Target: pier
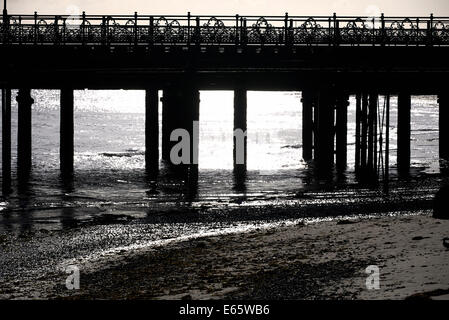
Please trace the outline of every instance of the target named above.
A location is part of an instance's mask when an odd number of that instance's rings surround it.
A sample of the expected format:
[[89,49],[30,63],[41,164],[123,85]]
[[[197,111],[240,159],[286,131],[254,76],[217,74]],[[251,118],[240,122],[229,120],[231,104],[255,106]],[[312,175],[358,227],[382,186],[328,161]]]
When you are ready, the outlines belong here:
[[[380,149],[378,114],[379,96],[383,96],[389,107],[391,96],[398,96],[398,172],[406,176],[410,168],[410,116],[412,95],[438,95],[440,132],[440,159],[449,160],[448,128],[449,116],[449,98],[446,79],[449,75],[449,17],[387,17],[383,15],[373,18],[333,16],[326,17],[282,16],[196,16],[189,13],[184,16],[121,15],[117,16],[88,15],[84,13],[79,17],[11,14],[4,10],[0,27],[0,85],[2,93],[2,177],[4,194],[11,192],[11,99],[18,101],[17,177],[29,175],[32,162],[32,89],[56,89],[61,91],[60,110],[60,167],[63,177],[74,174],[74,89],[136,89],[145,91],[145,119],[146,169],[152,173],[157,173],[160,159],[169,161],[172,148],[177,142],[170,137],[174,129],[185,129],[192,137],[195,133],[194,122],[200,120],[200,90],[234,90],[234,130],[243,134],[234,138],[234,164],[236,172],[245,172],[247,159],[247,90],[278,91],[302,91],[302,97],[302,156],[304,160],[313,163],[319,172],[344,171],[347,164],[347,137],[349,96],[356,96],[356,172],[366,178],[378,178]],[[195,165],[198,155],[198,141],[190,138],[189,163]],[[162,151],[159,155],[159,127],[162,128]],[[159,101],[162,101],[162,124],[158,121]],[[11,97],[11,89],[19,89],[16,97]],[[387,128],[386,144],[390,135]]]

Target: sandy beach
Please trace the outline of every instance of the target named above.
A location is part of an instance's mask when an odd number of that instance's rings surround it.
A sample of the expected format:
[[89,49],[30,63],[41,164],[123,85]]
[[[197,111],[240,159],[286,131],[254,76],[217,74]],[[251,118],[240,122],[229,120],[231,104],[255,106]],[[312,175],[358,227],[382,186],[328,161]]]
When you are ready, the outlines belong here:
[[[442,239],[449,236],[449,221],[433,219],[428,209],[410,214],[402,212],[390,216],[323,221],[310,223],[303,220],[291,220],[276,224],[261,224],[257,227],[224,232],[219,235],[204,237],[188,237],[137,248],[126,246],[95,259],[84,258],[70,261],[80,267],[80,290],[67,290],[64,282],[67,276],[59,266],[59,271],[54,270],[33,279],[2,281],[0,296],[4,299],[30,298],[69,299],[403,299],[413,297],[440,299],[449,299],[449,250],[444,247]],[[379,290],[368,290],[366,285],[367,274],[364,269],[373,264],[379,268]]]

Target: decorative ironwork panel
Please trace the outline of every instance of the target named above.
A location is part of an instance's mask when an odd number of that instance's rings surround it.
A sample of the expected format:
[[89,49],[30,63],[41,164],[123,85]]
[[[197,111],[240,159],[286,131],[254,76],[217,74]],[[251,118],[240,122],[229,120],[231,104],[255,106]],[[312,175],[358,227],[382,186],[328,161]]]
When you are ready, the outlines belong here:
[[193,44],[216,45],[374,45],[449,45],[449,18],[436,17],[422,18],[390,18],[382,16],[377,18],[347,17],[291,17],[287,16],[277,17],[205,16],[194,17],[190,16],[167,16],[163,17],[145,16],[89,16],[84,14],[78,17],[58,16],[41,16],[37,15],[8,15],[0,21],[0,40],[2,44],[19,45],[23,44],[46,45],[78,45],[82,44],[99,45],[115,44],[132,45],[189,45]]

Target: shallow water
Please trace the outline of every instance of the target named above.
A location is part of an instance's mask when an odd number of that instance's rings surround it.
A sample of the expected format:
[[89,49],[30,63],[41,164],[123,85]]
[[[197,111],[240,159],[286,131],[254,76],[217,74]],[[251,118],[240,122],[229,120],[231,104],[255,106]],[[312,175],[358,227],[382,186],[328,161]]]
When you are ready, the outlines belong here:
[[[33,166],[31,180],[25,186],[12,185],[15,191],[9,198],[0,201],[0,226],[4,229],[14,229],[24,225],[30,228],[65,227],[64,222],[84,216],[92,217],[105,210],[121,210],[132,209],[132,215],[141,216],[133,211],[139,208],[157,210],[163,207],[210,207],[223,205],[270,205],[283,201],[288,203],[290,197],[302,192],[311,192],[328,188],[347,188],[357,183],[354,174],[355,97],[351,97],[348,118],[348,170],[344,176],[324,181],[315,179],[313,171],[301,158],[302,127],[300,92],[248,92],[248,172],[242,182],[233,175],[232,164],[233,93],[228,91],[202,91],[200,110],[200,145],[198,181],[193,184],[173,175],[161,164],[161,172],[157,179],[146,177],[144,166],[144,91],[95,91],[81,90],[75,92],[75,175],[73,183],[62,182],[59,175],[59,91],[33,90]],[[438,105],[435,96],[413,96],[412,101],[412,130],[411,134],[412,166],[412,175],[418,176],[439,173],[438,152]],[[390,157],[392,176],[395,178],[396,150],[397,99],[393,97],[391,106]],[[17,121],[17,106],[13,98],[12,115],[12,135],[13,176],[15,176]],[[348,200],[352,194],[348,192],[344,195]]]

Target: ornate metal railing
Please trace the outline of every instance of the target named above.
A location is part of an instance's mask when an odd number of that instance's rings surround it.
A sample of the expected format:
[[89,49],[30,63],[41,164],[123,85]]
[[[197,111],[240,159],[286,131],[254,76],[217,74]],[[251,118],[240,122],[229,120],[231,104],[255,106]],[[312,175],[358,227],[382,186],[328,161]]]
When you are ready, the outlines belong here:
[[412,45],[449,46],[449,18],[437,17],[384,17],[383,13],[380,17],[339,17],[335,15],[328,17],[274,16],[259,17],[251,16],[193,16],[189,14],[185,16],[146,16],[142,15],[124,16],[104,16],[83,14],[78,16],[59,16],[35,15],[7,15],[2,17],[0,28],[0,38],[3,44],[16,45],[119,45],[151,46],[158,45],[278,45],[290,46],[307,45],[364,45],[405,46]]

